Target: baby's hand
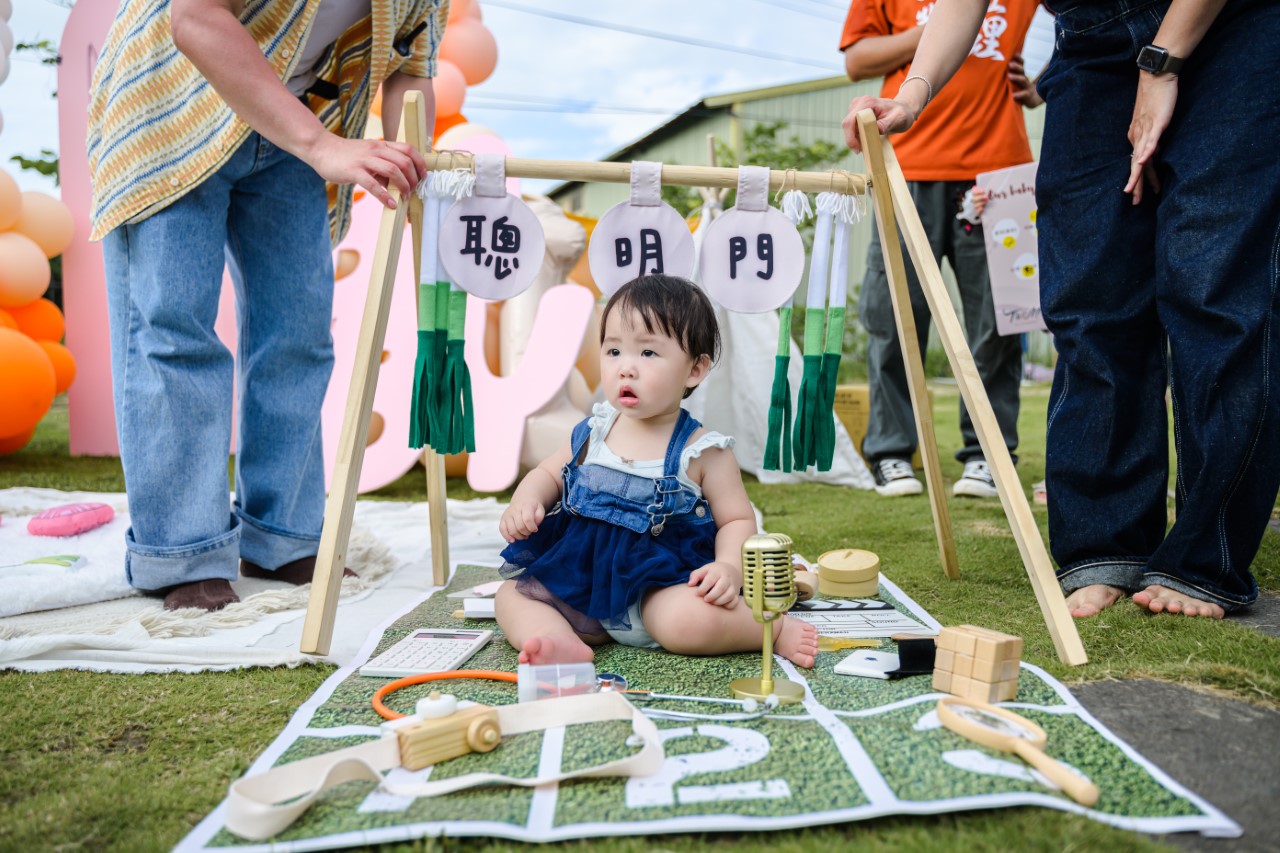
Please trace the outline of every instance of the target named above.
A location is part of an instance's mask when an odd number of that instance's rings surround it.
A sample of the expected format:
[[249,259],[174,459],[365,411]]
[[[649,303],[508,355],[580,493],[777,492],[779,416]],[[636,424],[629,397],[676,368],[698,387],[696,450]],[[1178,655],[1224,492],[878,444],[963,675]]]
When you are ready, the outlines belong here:
[[696,587],[696,591],[707,603],[731,609],[737,605],[739,598],[739,590],[741,586],[741,572],[733,566],[723,562],[712,562],[692,572],[689,581],[690,586]]
[[989,195],[987,190],[975,185],[971,190],[973,206],[978,216],[981,216],[989,200]]
[[513,501],[503,513],[500,522],[500,532],[504,539],[509,543],[526,538],[537,530],[545,515],[545,508],[539,503],[535,501]]

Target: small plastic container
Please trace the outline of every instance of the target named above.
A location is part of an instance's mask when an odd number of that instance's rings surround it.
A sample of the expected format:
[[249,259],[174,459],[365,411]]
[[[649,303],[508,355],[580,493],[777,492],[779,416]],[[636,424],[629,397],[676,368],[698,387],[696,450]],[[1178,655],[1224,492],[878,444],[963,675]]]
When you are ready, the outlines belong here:
[[591,662],[534,665],[520,664],[517,670],[518,701],[522,703],[561,696],[576,695],[596,692],[598,688],[595,667]]

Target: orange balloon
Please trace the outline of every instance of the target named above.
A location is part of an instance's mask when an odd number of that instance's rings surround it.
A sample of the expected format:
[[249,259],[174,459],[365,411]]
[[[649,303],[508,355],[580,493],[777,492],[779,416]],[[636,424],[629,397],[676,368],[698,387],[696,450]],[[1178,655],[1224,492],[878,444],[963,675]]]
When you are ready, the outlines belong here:
[[63,314],[53,302],[42,298],[24,306],[9,308],[8,312],[15,322],[19,331],[36,340],[61,341],[65,332],[65,324]]
[[70,209],[58,199],[41,192],[28,191],[22,193],[21,215],[13,230],[29,237],[40,247],[46,258],[53,258],[63,253],[71,242],[74,230],[74,223]]
[[26,445],[35,434],[35,427],[11,437],[0,437],[0,455],[8,455],[16,452]]
[[461,70],[467,85],[476,85],[487,79],[494,71],[498,57],[496,40],[490,31],[480,22],[468,17],[448,25],[439,50],[439,59],[455,64]]
[[48,288],[51,272],[48,260],[39,246],[27,236],[14,232],[0,233],[0,308],[8,308],[25,305],[41,297]]
[[448,14],[447,23],[449,25],[469,14],[469,9],[474,5],[473,0],[451,0]]
[[433,87],[437,116],[446,117],[460,113],[466,94],[466,80],[461,70],[450,61],[438,61],[437,74],[433,81]]
[[18,330],[18,325],[17,323],[9,312],[4,310],[0,310],[0,328],[6,328]]
[[51,361],[55,374],[56,394],[60,394],[66,391],[75,379],[77,369],[75,359],[69,350],[62,344],[48,340],[38,340],[37,344],[42,348]]
[[383,92],[382,86],[379,86],[375,93],[370,109],[370,112],[374,115],[381,117]]
[[465,14],[469,17],[478,21],[482,20],[482,14],[480,4],[479,2],[470,2],[467,7]]
[[49,357],[37,342],[17,331],[0,328],[0,402],[0,436],[14,436],[34,428],[49,408],[56,393],[56,375]]
[[[440,116],[436,121],[433,130],[432,139],[438,142],[442,135],[450,129],[456,126],[466,123],[467,119],[460,112],[450,116]],[[439,148],[438,143],[434,147]]]
[[0,168],[0,231],[7,231],[17,223],[21,212],[22,194],[15,180],[5,171]]

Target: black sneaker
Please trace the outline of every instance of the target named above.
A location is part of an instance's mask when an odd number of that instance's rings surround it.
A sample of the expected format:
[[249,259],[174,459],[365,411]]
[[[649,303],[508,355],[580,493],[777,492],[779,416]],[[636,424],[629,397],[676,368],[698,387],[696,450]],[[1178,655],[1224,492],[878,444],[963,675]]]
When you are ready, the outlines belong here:
[[872,464],[871,468],[876,484],[875,491],[882,496],[898,496],[922,494],[923,485],[915,476],[910,461],[902,458],[886,457]]

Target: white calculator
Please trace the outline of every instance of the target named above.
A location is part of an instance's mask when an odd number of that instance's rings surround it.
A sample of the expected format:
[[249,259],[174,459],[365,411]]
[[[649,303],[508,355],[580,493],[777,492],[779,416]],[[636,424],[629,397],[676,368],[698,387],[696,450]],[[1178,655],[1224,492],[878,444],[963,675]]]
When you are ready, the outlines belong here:
[[359,675],[398,678],[421,674],[453,670],[468,659],[491,639],[493,631],[487,630],[445,629],[419,629],[410,634],[360,668]]

